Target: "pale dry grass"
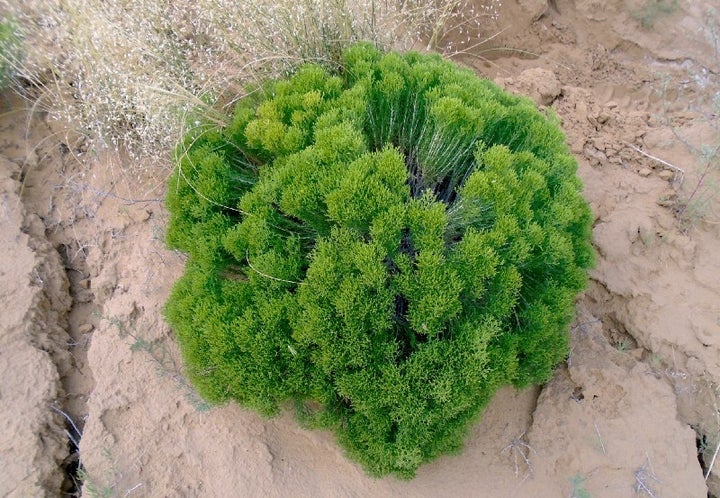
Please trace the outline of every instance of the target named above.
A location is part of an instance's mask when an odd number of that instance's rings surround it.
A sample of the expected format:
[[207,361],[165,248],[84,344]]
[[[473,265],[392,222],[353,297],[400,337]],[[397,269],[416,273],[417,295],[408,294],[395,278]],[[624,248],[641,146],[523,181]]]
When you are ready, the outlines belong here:
[[201,121],[222,124],[234,102],[250,87],[268,77],[284,75],[305,61],[315,61],[333,66],[343,48],[356,41],[370,41],[383,48],[404,50],[415,47],[454,51],[471,44],[483,23],[496,18],[500,0],[487,0],[478,7],[470,0],[256,0],[248,3],[231,0],[198,0],[194,2],[145,0],[0,0],[0,13],[17,24],[24,42],[25,56],[22,63],[15,62],[15,72],[24,87],[33,87],[32,102],[92,141],[94,147],[124,148],[132,158],[165,157],[187,127]]

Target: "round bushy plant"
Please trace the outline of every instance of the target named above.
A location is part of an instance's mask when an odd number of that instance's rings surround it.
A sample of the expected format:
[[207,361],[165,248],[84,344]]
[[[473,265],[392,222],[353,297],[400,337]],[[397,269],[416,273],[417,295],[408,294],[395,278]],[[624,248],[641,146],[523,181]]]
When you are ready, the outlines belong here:
[[373,475],[413,476],[421,463],[460,447],[469,427],[499,387],[510,384],[520,387],[546,381],[568,350],[568,327],[576,294],[583,289],[593,256],[590,241],[591,216],[556,117],[538,111],[529,99],[509,95],[491,83],[434,55],[380,53],[367,43],[347,48],[336,71],[308,64],[288,79],[269,83],[238,104],[229,127],[196,128],[178,149],[176,170],[170,182],[167,202],[171,215],[167,238],[169,245],[189,254],[185,272],[166,305],[166,316],[177,335],[192,382],[203,396],[214,402],[235,401],[269,416],[291,404],[306,425],[333,430],[342,446]]

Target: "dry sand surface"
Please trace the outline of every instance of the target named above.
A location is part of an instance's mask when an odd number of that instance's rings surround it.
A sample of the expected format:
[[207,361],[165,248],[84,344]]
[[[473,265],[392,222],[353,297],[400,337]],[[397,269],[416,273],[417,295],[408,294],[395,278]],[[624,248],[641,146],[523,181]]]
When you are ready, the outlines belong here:
[[707,12],[715,0],[680,0],[672,13],[657,15],[652,26],[642,27],[634,15],[648,2],[641,0],[507,0],[496,25],[487,28],[498,35],[460,60],[512,91],[528,95],[560,115],[595,215],[594,242],[599,257],[588,290],[579,298],[570,356],[547,385],[519,392],[506,388],[497,393],[459,455],[445,456],[421,468],[415,480],[371,479],[345,457],[328,433],[303,430],[289,415],[267,421],[234,405],[208,408],[185,382],[174,338],[160,313],[170,288],[183,270],[184,255],[166,250],[162,239],[167,216],[163,206],[165,169],[154,177],[128,177],[117,154],[93,154],[9,94],[0,99],[0,328],[0,496],[59,496],[65,470],[78,465],[68,439],[78,442],[85,476],[85,496],[272,496],[689,497],[720,496],[720,462],[706,480],[720,436],[720,228],[716,196],[702,217],[677,212],[678,199],[692,191],[705,163],[687,147],[718,144],[718,117],[701,112],[720,96],[720,57],[709,33]]

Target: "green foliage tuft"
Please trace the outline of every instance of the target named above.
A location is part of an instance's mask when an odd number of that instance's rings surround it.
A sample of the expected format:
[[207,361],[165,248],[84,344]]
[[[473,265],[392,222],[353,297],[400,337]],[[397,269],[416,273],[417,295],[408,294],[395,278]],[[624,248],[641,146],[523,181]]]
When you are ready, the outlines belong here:
[[191,380],[203,396],[216,403],[233,400],[269,416],[291,403],[306,425],[333,430],[348,453],[376,477],[391,473],[410,479],[422,463],[459,448],[471,424],[499,387],[510,384],[520,387],[546,381],[568,350],[568,329],[576,294],[583,289],[594,256],[589,242],[591,216],[556,119],[540,114],[528,99],[512,96],[435,55],[382,53],[366,43],[349,47],[335,73],[310,64],[286,80],[268,83],[258,99],[239,103],[230,127],[190,135],[178,149],[176,169],[166,197],[171,216],[167,239],[170,246],[189,253],[189,261],[166,306],[166,315],[180,341]]

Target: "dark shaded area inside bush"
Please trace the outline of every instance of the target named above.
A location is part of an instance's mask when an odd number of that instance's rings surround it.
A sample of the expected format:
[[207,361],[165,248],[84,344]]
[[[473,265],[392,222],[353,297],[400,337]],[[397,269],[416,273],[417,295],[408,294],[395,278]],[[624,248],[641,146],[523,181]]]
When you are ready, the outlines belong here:
[[166,314],[180,341],[190,378],[203,396],[216,403],[232,400],[270,416],[286,404],[294,405],[301,420],[309,426],[333,430],[346,451],[372,474],[412,477],[423,462],[460,448],[466,432],[498,387],[509,384],[521,387],[548,380],[554,366],[566,356],[574,298],[584,286],[593,255],[589,241],[591,217],[556,117],[540,113],[528,99],[512,96],[435,55],[383,53],[364,43],[348,48],[336,73],[308,64],[287,80],[271,82],[237,105],[230,127],[196,126],[177,150],[177,165],[166,200],[172,215],[167,237],[170,246],[190,254],[186,269],[167,303]]

